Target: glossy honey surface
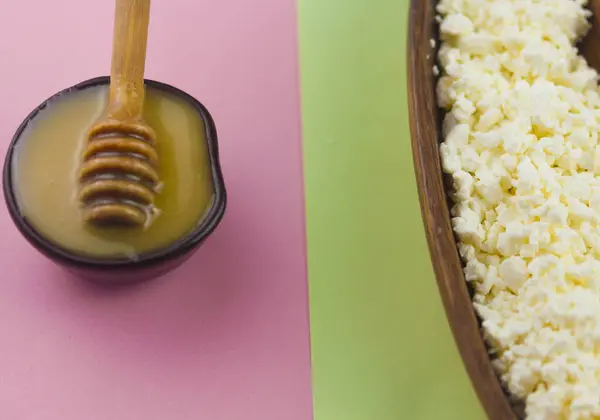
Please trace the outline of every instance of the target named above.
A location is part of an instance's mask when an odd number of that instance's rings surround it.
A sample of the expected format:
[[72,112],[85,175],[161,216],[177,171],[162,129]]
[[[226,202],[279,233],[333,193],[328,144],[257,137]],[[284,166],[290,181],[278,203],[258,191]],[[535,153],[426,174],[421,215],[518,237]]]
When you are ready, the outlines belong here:
[[136,259],[139,255],[166,247],[189,234],[201,222],[213,199],[214,191],[206,139],[205,125],[201,115],[190,103],[170,93],[147,86],[144,119],[156,131],[159,160],[159,175],[163,184],[155,203],[158,213],[155,219],[144,229],[117,228],[103,229],[94,228],[82,223],[80,203],[77,199],[77,174],[88,130],[95,122],[103,118],[107,104],[108,86],[99,86],[69,92],[54,99],[30,121],[17,144],[13,159],[13,179],[15,195],[23,216],[47,239],[69,252],[95,258],[126,258]]

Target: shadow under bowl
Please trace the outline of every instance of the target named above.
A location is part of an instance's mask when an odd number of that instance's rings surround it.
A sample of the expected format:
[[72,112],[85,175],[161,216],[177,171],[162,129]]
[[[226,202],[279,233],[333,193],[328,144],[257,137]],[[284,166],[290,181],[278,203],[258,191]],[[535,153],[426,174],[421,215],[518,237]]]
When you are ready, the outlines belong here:
[[226,207],[226,190],[219,160],[217,132],[214,121],[208,110],[197,100],[188,94],[170,85],[150,80],[145,80],[146,86],[171,94],[185,101],[198,112],[205,124],[205,138],[200,141],[206,141],[214,191],[214,196],[210,207],[192,232],[176,241],[170,246],[139,255],[135,260],[127,258],[102,259],[79,255],[63,248],[42,235],[22,214],[15,195],[15,184],[13,179],[14,151],[29,122],[55,98],[73,92],[109,84],[111,78],[104,76],[81,82],[54,95],[35,108],[25,119],[18,128],[12,140],[5,158],[3,173],[3,189],[5,202],[12,220],[19,231],[30,244],[42,254],[60,266],[79,277],[102,284],[113,285],[138,282],[155,278],[167,273],[179,266],[195,253],[222,220]]

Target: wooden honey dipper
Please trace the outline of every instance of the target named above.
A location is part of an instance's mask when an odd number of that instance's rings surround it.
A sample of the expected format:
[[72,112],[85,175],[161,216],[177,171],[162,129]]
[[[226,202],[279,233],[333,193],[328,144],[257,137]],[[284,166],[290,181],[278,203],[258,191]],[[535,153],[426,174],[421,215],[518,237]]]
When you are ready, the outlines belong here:
[[79,173],[79,199],[82,205],[84,222],[96,225],[114,225],[134,227],[141,227],[147,224],[160,183],[157,170],[158,160],[155,131],[143,121],[142,115],[145,95],[144,74],[149,18],[150,0],[116,0],[108,112],[106,119],[92,126],[88,133]]

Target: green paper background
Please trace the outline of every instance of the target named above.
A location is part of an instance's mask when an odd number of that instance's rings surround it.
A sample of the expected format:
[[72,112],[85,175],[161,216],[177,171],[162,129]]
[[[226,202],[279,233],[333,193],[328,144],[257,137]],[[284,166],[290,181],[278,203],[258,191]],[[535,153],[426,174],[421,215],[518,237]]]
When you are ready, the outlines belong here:
[[309,280],[315,415],[315,420],[477,420],[485,418],[468,380],[449,331],[430,265],[419,210],[410,146],[406,90],[406,41],[408,0],[300,0],[300,45],[305,179],[306,185]]

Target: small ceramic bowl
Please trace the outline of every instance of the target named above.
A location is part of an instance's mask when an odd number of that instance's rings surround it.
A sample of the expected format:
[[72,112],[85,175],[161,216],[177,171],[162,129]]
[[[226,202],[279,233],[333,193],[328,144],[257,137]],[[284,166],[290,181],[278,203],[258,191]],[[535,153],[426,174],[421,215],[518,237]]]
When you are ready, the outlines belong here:
[[136,260],[122,259],[96,259],[75,254],[62,248],[40,234],[21,213],[16,200],[12,175],[14,151],[27,124],[55,97],[71,92],[109,84],[109,77],[100,77],[85,81],[60,92],[45,101],[32,111],[21,124],[13,137],[4,162],[3,179],[3,189],[5,202],[12,220],[25,239],[42,254],[67,270],[83,278],[105,284],[119,284],[137,282],[154,278],[169,272],[183,263],[199,248],[220,223],[226,208],[226,191],[219,160],[217,134],[213,119],[207,109],[197,100],[188,94],[172,86],[154,81],[146,80],[146,85],[179,97],[194,107],[205,123],[206,131],[206,140],[208,149],[215,194],[212,206],[198,224],[195,230],[166,248],[140,255]]

